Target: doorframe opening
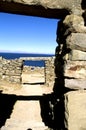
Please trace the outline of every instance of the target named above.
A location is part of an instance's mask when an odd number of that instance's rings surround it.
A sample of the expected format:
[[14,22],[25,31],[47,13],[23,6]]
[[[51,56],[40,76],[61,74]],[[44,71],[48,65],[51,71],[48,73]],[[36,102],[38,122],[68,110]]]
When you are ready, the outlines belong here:
[[[45,61],[43,60],[35,60],[35,57],[34,60],[24,60],[23,63],[22,78],[22,83],[25,84],[36,85],[37,84],[44,85],[46,83],[46,79],[45,66]],[[26,78],[24,78],[25,76],[26,74]],[[30,64],[31,61],[31,66]]]

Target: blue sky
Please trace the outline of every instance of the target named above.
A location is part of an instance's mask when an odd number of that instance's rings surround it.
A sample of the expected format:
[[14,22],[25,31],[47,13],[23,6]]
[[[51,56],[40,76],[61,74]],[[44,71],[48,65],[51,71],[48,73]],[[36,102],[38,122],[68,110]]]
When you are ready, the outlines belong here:
[[56,33],[58,20],[54,19],[41,18],[37,17],[28,16],[11,14],[4,13],[0,13],[0,52],[4,51],[8,52],[17,52],[34,53],[42,53],[53,54],[55,53],[55,49],[57,45],[56,40]]

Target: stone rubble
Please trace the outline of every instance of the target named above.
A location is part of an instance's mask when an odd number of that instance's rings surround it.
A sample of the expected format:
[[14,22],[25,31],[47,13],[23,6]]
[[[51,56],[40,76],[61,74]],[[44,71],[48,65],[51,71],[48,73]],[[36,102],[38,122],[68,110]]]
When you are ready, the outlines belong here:
[[0,58],[0,80],[1,80],[5,81],[3,80],[10,82],[17,83],[21,83],[21,77],[23,66],[23,61],[19,59],[12,60],[8,60],[3,58]]
[[[21,57],[20,59],[8,60],[1,57],[0,58],[0,80],[1,80],[5,81],[3,80],[13,83],[20,83],[21,85],[22,81],[22,74],[24,69],[25,71],[24,61],[33,60],[31,61],[37,60],[42,61],[40,60],[44,60],[45,63],[44,68],[44,73],[45,83],[47,86],[51,86],[51,83],[53,86],[54,82],[55,75],[54,72],[54,57],[50,57],[46,58],[47,57],[41,57],[41,58],[39,57],[35,58],[36,57],[24,58]],[[40,72],[42,67],[38,67],[32,66],[34,67],[28,66],[27,66],[30,71],[33,69],[34,69],[34,74],[36,71]]]
[[[57,40],[58,45],[56,48],[55,57],[54,61],[45,61],[46,69],[46,81],[49,86],[51,86],[50,81],[55,83],[54,84],[53,93],[54,95],[52,103],[51,103],[55,111],[53,112],[56,119],[54,119],[54,123],[55,130],[86,130],[86,89],[86,37],[86,0],[0,0],[0,11],[2,12],[6,12],[20,14],[35,16],[51,18],[56,18],[61,19],[58,24],[57,37],[56,42]],[[5,79],[9,81],[9,79],[13,82],[14,78],[16,82],[20,82],[21,69],[19,69],[19,68],[22,64],[21,61],[19,65],[18,64],[18,73],[15,73],[14,69],[15,67],[10,70],[9,64],[12,68],[12,66],[9,61],[7,61],[1,57],[0,56],[0,61],[1,63],[3,59],[3,63],[0,66],[0,77],[1,79]],[[14,65],[18,62],[13,62]],[[55,71],[55,75],[52,71],[53,70]],[[16,74],[17,79],[15,78],[15,74]],[[4,130],[8,130],[5,127]],[[10,77],[11,74],[11,78],[8,77]],[[7,63],[7,68],[6,66]],[[48,64],[49,66],[46,65]],[[8,70],[9,67],[9,72]]]

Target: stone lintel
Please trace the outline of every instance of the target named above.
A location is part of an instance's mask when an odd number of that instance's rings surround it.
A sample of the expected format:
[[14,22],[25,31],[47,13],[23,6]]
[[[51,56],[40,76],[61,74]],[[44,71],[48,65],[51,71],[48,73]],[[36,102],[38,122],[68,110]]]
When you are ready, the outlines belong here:
[[50,59],[50,61],[56,57],[20,57],[20,60],[26,61],[26,60],[30,61],[28,60],[35,61],[41,61],[41,60],[45,61],[49,61]]
[[5,1],[5,2],[0,1],[0,12],[10,13],[14,14],[18,14],[30,16],[35,16],[48,18],[52,18],[57,19],[58,18],[59,19],[65,17],[68,13],[69,12],[65,9],[53,9],[53,10],[49,8],[46,8],[41,5],[37,5],[33,4],[32,5],[24,4],[17,2],[9,2]]
[[82,15],[82,8],[81,6],[82,0],[77,0],[79,1],[73,0],[54,0],[56,1],[52,0],[0,0],[0,11],[3,12],[11,13],[20,14],[35,16],[43,17],[52,18],[62,18],[68,14],[71,13],[79,15]]

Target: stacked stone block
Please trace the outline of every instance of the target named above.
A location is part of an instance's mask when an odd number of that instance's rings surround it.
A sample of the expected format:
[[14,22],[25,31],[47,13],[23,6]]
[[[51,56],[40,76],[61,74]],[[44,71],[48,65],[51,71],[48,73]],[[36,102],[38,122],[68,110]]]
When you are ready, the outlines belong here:
[[[55,64],[54,66],[55,57],[53,56],[51,57],[21,57],[19,58],[23,61],[44,61],[44,75],[45,81],[45,85],[48,86],[52,87],[54,85],[55,77]],[[35,71],[37,68],[39,72],[41,68],[40,67],[36,68],[38,67],[34,67]]]
[[12,83],[21,83],[21,77],[23,64],[22,60],[17,59],[13,60],[8,60],[1,57],[0,58],[0,80],[8,81]]
[[65,128],[67,130],[86,130],[86,90],[76,90],[78,91],[73,91],[66,93],[64,97],[65,97],[65,120],[64,118]]
[[[82,16],[74,15],[76,14],[70,14],[72,15],[67,15],[64,20],[60,21],[59,24],[58,36],[57,41],[59,45],[58,46],[56,50],[56,64],[57,72],[56,70],[57,79],[59,82],[60,87],[64,90],[63,91],[61,91],[62,96],[64,93],[64,106],[65,110],[64,117],[64,129],[69,130],[82,130],[86,129],[86,117],[84,116],[83,116],[86,111],[84,106],[86,105],[86,102],[84,101],[86,96],[86,58],[86,29],[84,19]],[[59,68],[63,68],[62,69],[62,71],[63,72],[59,71]],[[62,85],[60,81],[62,79],[63,84]],[[60,74],[61,72],[62,74]],[[59,63],[59,66],[58,65]]]
[[54,71],[55,67],[54,66],[54,59],[56,58],[52,57],[50,59],[46,60],[45,61],[45,83],[46,85],[51,87],[52,86],[54,85],[55,74]]
[[[11,83],[22,83],[21,80],[22,82],[22,78],[21,76],[23,69],[24,65],[23,67],[23,62],[24,62],[22,58],[18,59],[10,60],[5,59],[1,57],[0,58],[0,80],[3,80],[11,82]],[[43,57],[43,58],[45,62],[44,73],[45,83],[46,85],[51,87],[52,85],[53,87],[55,77],[54,70],[55,69],[54,64],[54,59],[56,58],[52,57],[46,58]],[[34,67],[35,71],[37,68],[39,72],[41,69],[40,67]],[[32,58],[32,60],[36,60],[36,58]],[[30,59],[29,57],[28,61]]]
[[[21,14],[39,16],[44,17],[59,18],[63,19],[59,22],[59,26],[57,34],[58,34],[57,43],[58,41],[58,47],[56,48],[55,69],[55,78],[54,91],[54,95],[58,102],[55,102],[55,106],[57,105],[59,109],[56,111],[58,115],[59,120],[55,123],[59,125],[59,126],[58,130],[86,130],[86,100],[86,80],[86,30],[86,0],[55,0],[57,1],[51,0],[13,0],[13,3],[12,0],[0,0],[0,11],[4,12],[8,12]],[[63,128],[62,124],[60,120],[59,122],[61,115],[64,120],[65,123]],[[64,112],[64,116],[62,116],[61,111],[62,107],[65,108]],[[61,105],[62,101],[64,101],[64,102],[64,106]],[[22,8],[22,4],[23,6],[23,11]],[[62,97],[64,97],[64,100],[63,99]],[[40,11],[37,10],[41,9],[40,10]]]

